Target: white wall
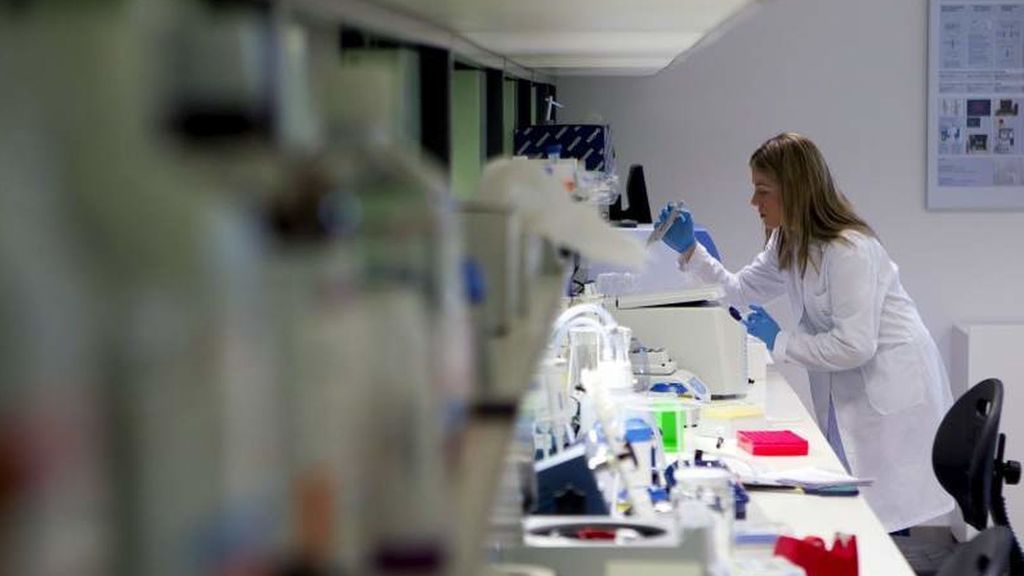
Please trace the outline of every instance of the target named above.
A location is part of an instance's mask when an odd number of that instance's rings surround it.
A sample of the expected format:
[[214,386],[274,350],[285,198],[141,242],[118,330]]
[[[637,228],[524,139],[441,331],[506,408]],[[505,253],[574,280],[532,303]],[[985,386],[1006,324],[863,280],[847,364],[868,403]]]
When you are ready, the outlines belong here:
[[653,208],[675,197],[686,198],[698,222],[710,227],[727,265],[735,270],[757,253],[763,239],[756,214],[748,203],[751,191],[747,159],[760,142],[781,131],[798,131],[812,138],[822,149],[841,188],[878,233],[901,270],[902,278],[949,364],[950,335],[954,322],[1024,318],[1024,213],[930,212],[925,210],[926,148],[927,1],[921,0],[766,0],[758,10],[736,22],[723,36],[652,78],[562,78],[557,83],[562,122],[587,121],[599,116],[611,124],[622,176],[631,163],[644,163]]

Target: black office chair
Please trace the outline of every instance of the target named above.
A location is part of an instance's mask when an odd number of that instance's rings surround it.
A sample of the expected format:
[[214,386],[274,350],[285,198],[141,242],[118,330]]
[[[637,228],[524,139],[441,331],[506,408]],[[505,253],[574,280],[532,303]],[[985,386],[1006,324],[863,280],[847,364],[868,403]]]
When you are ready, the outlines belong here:
[[[1002,492],[1003,484],[1017,484],[1020,479],[1020,463],[1015,461],[1003,462],[1005,435],[998,433],[1003,397],[1003,385],[998,379],[987,379],[974,386],[958,399],[945,415],[939,426],[933,445],[933,468],[940,485],[956,500],[966,523],[979,530],[985,530],[990,513],[995,525],[1009,527]],[[928,541],[910,537],[894,537],[895,542],[918,575],[934,575],[959,548],[951,539],[947,542]],[[1014,538],[1011,553],[1011,574],[1024,574],[1024,562],[1019,545]]]
[[943,565],[937,576],[1003,576],[1010,567],[1010,559],[1015,540],[1012,531],[1004,526],[993,526],[981,532],[969,542],[959,547],[955,553]]

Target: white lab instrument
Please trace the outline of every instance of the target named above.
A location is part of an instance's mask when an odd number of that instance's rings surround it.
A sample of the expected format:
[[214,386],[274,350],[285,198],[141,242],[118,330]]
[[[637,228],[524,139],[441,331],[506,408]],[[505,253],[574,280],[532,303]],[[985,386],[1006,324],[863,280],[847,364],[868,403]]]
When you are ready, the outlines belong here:
[[[580,304],[568,309],[556,319],[551,342],[556,351],[567,333],[570,338],[569,378],[575,389],[577,383],[586,393],[581,402],[581,433],[589,431],[599,422],[610,454],[606,463],[627,490],[628,502],[634,513],[644,516],[654,513],[647,486],[634,481],[635,461],[620,458],[628,452],[620,407],[620,396],[632,392],[633,378],[628,356],[631,333],[629,329],[618,325],[612,315],[602,306],[594,304]],[[593,415],[589,422],[586,416],[588,406]],[[596,348],[596,370],[593,356]]]
[[637,390],[645,390],[649,393],[673,393],[678,396],[688,396],[701,403],[711,402],[711,394],[706,384],[694,374],[684,369],[676,369],[675,371],[665,375],[647,375],[637,376]]
[[534,516],[523,520],[524,541],[522,545],[503,547],[495,551],[495,560],[503,562],[519,562],[544,566],[554,569],[559,576],[576,576],[600,574],[635,574],[657,567],[660,573],[670,573],[680,576],[703,576],[707,553],[707,524],[698,524],[685,529],[679,528],[673,518],[652,516],[639,519],[593,516]]
[[670,358],[667,352],[664,348],[650,348],[643,346],[639,346],[630,351],[630,362],[632,366],[634,374],[641,375],[669,375],[674,373],[677,368],[676,362]]
[[574,202],[558,180],[545,171],[546,161],[515,158],[492,161],[485,166],[480,185],[480,199],[513,207],[521,215],[524,230],[580,252],[584,257],[597,261],[611,262],[622,267],[637,267],[644,261],[643,243],[621,235],[600,217],[592,205]]
[[484,320],[483,330],[487,336],[504,334],[521,312],[528,314],[528,310],[521,310],[521,305],[527,302],[520,290],[520,276],[526,273],[527,266],[524,260],[526,253],[525,238],[520,215],[510,206],[495,202],[473,201],[463,201],[459,207],[462,216],[468,256],[481,266],[485,277]]
[[619,322],[632,328],[637,338],[645,342],[655,342],[664,347],[680,366],[693,373],[707,386],[713,398],[745,396],[748,388],[747,335],[743,325],[733,319],[726,309],[716,304],[722,293],[718,287],[706,287],[701,289],[654,294],[617,297],[612,313]]

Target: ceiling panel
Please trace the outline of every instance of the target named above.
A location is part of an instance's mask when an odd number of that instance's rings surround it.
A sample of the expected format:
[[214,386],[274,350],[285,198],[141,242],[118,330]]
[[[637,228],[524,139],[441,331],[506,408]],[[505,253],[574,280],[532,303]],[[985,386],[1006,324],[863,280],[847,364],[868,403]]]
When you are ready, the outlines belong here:
[[472,0],[377,0],[377,2],[421,16],[437,24],[446,24],[455,30],[476,32],[566,30],[589,30],[648,31],[661,30],[706,31],[750,2],[745,0]]
[[456,52],[492,53],[507,59],[506,67],[519,65],[550,75],[575,74],[654,74],[697,45],[711,33],[718,33],[739,13],[763,0],[294,0],[297,4],[335,13],[356,25],[363,24],[382,31],[461,49]]

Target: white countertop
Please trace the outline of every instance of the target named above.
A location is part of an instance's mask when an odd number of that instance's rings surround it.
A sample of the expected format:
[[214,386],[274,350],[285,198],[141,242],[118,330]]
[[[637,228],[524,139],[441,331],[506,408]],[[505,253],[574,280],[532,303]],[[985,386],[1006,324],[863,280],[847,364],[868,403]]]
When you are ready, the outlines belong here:
[[[751,490],[748,517],[750,522],[767,521],[788,525],[792,537],[819,536],[830,546],[836,532],[856,535],[860,575],[913,576],[913,571],[862,496],[849,497],[808,495],[798,492],[761,491]],[[720,452],[727,456],[748,462],[763,470],[781,470],[811,466],[838,472],[845,471],[811,416],[782,376],[769,366],[766,382],[756,382],[745,400],[766,406],[765,416],[733,420],[733,429],[789,429],[808,440],[809,455],[799,457],[753,456],[738,448],[734,439],[726,441]],[[741,548],[737,552],[741,555],[758,553]],[[726,434],[726,438],[734,438],[734,434]]]

